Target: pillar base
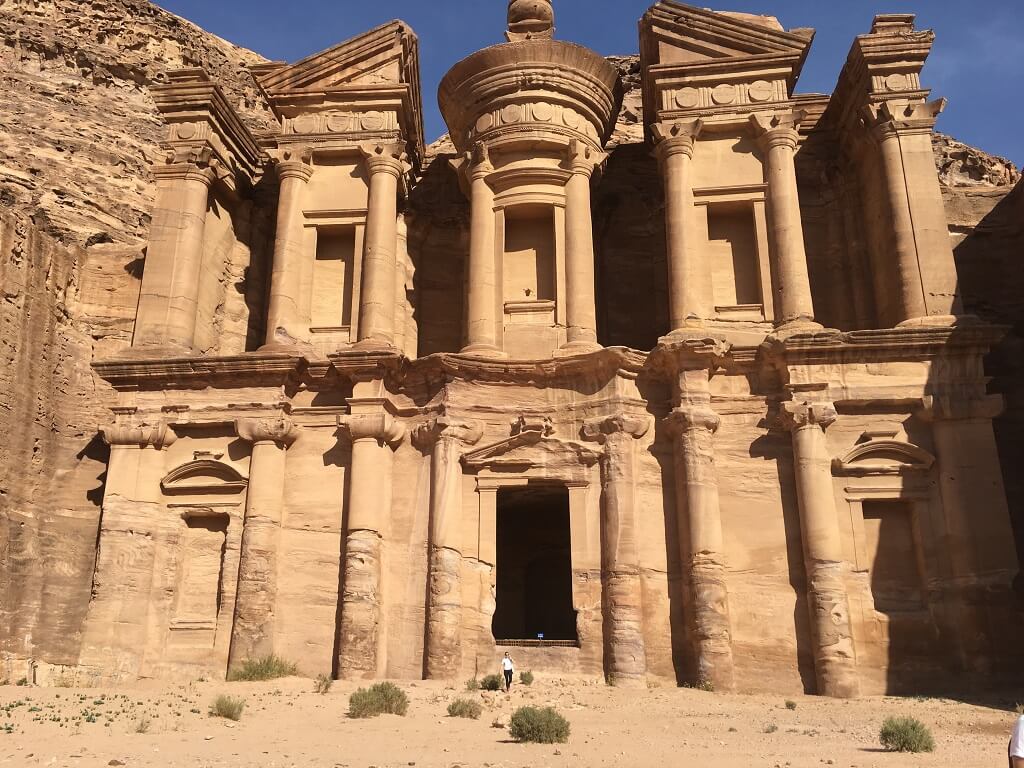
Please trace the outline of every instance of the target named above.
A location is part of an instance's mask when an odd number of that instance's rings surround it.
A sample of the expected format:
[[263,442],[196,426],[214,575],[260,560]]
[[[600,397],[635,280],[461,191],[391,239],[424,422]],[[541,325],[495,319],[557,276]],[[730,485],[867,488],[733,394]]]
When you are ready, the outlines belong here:
[[500,359],[508,359],[509,355],[493,345],[487,344],[470,344],[462,349],[459,354],[470,356]]
[[573,341],[565,344],[555,351],[555,357],[561,357],[588,354],[599,351],[605,348],[596,342],[590,341]]

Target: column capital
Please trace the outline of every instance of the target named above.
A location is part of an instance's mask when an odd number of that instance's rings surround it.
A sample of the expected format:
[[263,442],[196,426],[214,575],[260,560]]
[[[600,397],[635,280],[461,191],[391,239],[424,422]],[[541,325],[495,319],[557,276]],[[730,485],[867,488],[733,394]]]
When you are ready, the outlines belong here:
[[312,176],[314,171],[312,167],[306,162],[300,159],[289,159],[280,161],[276,165],[276,172],[279,180],[292,179],[297,179],[303,182],[308,182]]
[[694,144],[702,130],[704,124],[702,119],[654,123],[651,130],[655,140],[655,153],[659,160],[663,161],[669,157],[679,154],[684,154],[692,159]]
[[713,434],[717,432],[721,422],[720,416],[709,407],[701,406],[685,406],[676,408],[666,416],[665,421],[670,433],[674,436],[687,432],[698,430],[705,430]]
[[650,421],[647,416],[627,413],[620,413],[604,417],[599,417],[586,421],[581,430],[581,434],[584,439],[596,441],[602,443],[606,442],[610,436],[620,434],[637,439],[646,435],[650,427]]
[[358,146],[364,158],[368,171],[371,176],[377,173],[389,173],[399,180],[409,167],[405,144],[399,143],[364,142]]
[[177,181],[198,182],[209,188],[218,175],[213,167],[204,163],[181,161],[175,159],[163,164],[156,164],[151,167],[151,172],[157,182],[166,181]]
[[782,403],[780,417],[783,427],[789,431],[794,431],[809,427],[819,427],[824,431],[838,419],[838,415],[834,405],[830,402],[821,400],[794,400]]
[[915,133],[932,133],[939,114],[945,109],[947,99],[941,98],[930,102],[902,100],[891,100],[865,105],[861,111],[864,124],[868,127],[876,141],[881,142],[899,135]]
[[363,440],[373,439],[380,443],[389,445],[393,448],[397,448],[406,435],[406,429],[404,424],[385,412],[339,416],[337,422],[340,429],[347,434],[352,442]]
[[429,449],[437,442],[445,439],[454,440],[464,446],[475,445],[481,438],[483,434],[483,427],[479,422],[470,420],[460,420],[445,415],[441,415],[415,427],[412,432],[412,440],[420,448]]
[[121,446],[126,447],[151,448],[158,450],[169,447],[177,440],[177,435],[167,422],[154,425],[137,425],[115,424],[102,427],[100,431],[105,442],[113,448]]
[[916,412],[922,420],[929,422],[963,420],[991,420],[1001,415],[1005,407],[1004,396],[996,394],[979,397],[967,399],[948,395],[934,395],[924,396]]
[[300,429],[288,416],[270,416],[266,417],[254,417],[235,420],[235,432],[238,437],[251,443],[255,444],[272,442],[283,448],[290,447],[299,437]]
[[605,153],[597,150],[584,142],[574,138],[569,144],[566,155],[566,165],[571,173],[591,177],[596,169],[606,161],[609,156]]
[[798,128],[806,116],[806,111],[798,110],[793,112],[783,113],[756,113],[749,116],[749,123],[758,139],[764,148],[769,150],[778,147],[786,147],[795,151],[799,143],[799,133]]

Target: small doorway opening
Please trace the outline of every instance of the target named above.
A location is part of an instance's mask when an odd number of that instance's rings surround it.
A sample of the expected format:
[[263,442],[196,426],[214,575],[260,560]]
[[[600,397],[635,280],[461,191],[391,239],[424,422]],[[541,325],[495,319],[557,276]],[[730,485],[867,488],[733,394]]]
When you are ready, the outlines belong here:
[[492,628],[499,645],[553,644],[574,646],[578,640],[572,595],[571,545],[568,488],[545,485],[501,489],[498,494],[497,518],[496,607]]

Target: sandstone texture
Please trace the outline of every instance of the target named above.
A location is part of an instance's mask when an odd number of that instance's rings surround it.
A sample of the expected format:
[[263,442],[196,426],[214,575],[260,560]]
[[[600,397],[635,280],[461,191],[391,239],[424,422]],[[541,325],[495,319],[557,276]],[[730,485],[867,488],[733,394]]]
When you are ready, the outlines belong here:
[[[343,679],[466,679],[510,649],[520,666],[602,678],[622,687],[684,683],[723,690],[809,692],[837,697],[982,687],[1010,675],[1021,649],[1010,640],[1022,617],[1011,588],[1024,547],[1024,487],[1015,469],[1024,457],[1024,289],[1020,276],[1024,187],[1013,164],[932,132],[938,107],[919,91],[932,38],[907,15],[880,15],[855,43],[833,96],[792,96],[813,31],[784,29],[774,17],[718,13],[659,1],[641,20],[640,56],[604,57],[553,38],[551,2],[510,2],[508,39],[453,66],[438,97],[451,134],[424,142],[417,37],[394,21],[291,65],[263,60],[141,0],[0,0],[4,96],[0,101],[0,381],[0,680],[95,682],[223,677],[229,667],[271,652]],[[900,49],[898,72],[883,51]]]

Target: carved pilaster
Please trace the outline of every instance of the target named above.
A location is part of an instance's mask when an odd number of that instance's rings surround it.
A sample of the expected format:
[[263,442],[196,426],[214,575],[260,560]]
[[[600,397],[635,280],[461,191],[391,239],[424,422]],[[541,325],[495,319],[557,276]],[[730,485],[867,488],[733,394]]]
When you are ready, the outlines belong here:
[[844,580],[848,564],[844,563],[832,481],[831,462],[824,431],[838,419],[834,404],[821,398],[801,397],[782,404],[782,424],[792,432],[795,476],[800,514],[809,607],[815,638],[815,664],[819,695],[844,698],[855,697],[860,692],[850,617],[849,601]]
[[604,445],[602,464],[603,495],[602,502],[602,594],[606,676],[610,683],[618,685],[643,685],[646,672],[646,653],[643,632],[643,609],[638,532],[637,471],[637,454],[636,441],[649,432],[650,420],[646,415],[616,414],[586,422],[581,432],[585,439],[594,440]]
[[429,543],[427,624],[425,658],[425,672],[428,679],[454,679],[460,670],[463,616],[461,543],[463,526],[461,496],[462,471],[460,460],[463,450],[479,441],[484,431],[478,422],[457,420],[447,416],[439,416],[413,429],[413,440],[422,449],[431,449],[430,539]]

